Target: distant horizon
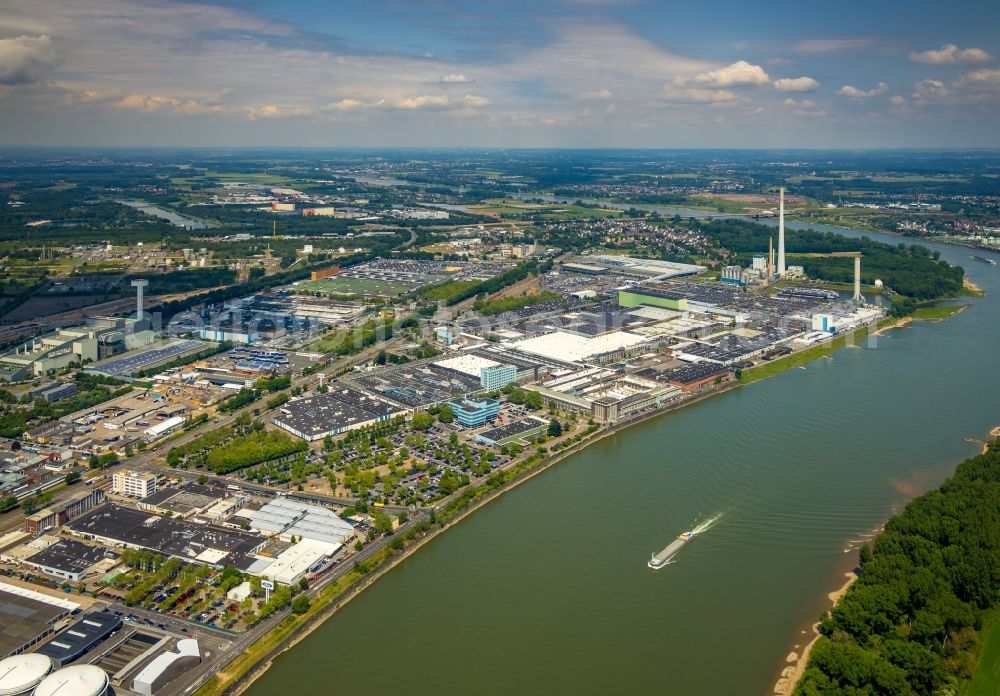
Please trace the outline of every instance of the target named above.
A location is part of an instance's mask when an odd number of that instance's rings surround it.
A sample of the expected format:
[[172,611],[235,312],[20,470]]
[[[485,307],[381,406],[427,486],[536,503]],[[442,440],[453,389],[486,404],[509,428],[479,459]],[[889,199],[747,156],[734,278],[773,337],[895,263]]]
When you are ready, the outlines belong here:
[[245,147],[268,142],[270,147],[554,148],[861,149],[1000,147],[996,115],[1000,99],[1000,5],[960,0],[945,8],[932,0],[841,3],[836,9],[780,0],[763,8],[731,0],[686,4],[639,0],[553,0],[549,2],[461,0],[401,3],[396,0],[142,0],[7,0],[0,22],[0,145],[111,147]]
[[14,145],[0,144],[0,153],[18,151],[42,150],[69,151],[97,150],[102,151],[255,151],[259,152],[292,151],[315,152],[329,151],[338,152],[450,152],[495,152],[499,151],[552,152],[709,152],[808,152],[813,153],[880,152],[919,153],[952,152],[1000,153],[1000,145],[993,146],[873,147],[732,147],[611,146],[519,146],[503,147],[499,146],[423,145],[383,145],[361,146],[335,145],[152,145],[71,144],[36,144]]

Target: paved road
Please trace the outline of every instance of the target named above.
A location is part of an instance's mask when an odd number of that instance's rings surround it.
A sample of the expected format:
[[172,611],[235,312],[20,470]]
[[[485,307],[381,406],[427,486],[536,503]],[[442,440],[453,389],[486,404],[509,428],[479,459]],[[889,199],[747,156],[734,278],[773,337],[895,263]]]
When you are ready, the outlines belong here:
[[[185,472],[165,468],[166,451],[173,447],[189,442],[210,429],[229,426],[243,413],[250,413],[255,408],[262,409],[262,414],[267,413],[261,402],[257,401],[231,413],[223,414],[205,424],[166,439],[104,471],[109,480],[115,471],[133,470],[161,472],[176,476]],[[347,367],[366,362],[376,356],[379,350],[400,339],[393,339],[384,345],[374,344],[355,354],[331,363],[323,371],[328,374],[333,374]],[[22,528],[25,515],[17,509],[0,517],[0,534]],[[317,501],[353,506],[355,499],[306,493]],[[293,380],[293,387],[298,386],[305,390],[318,386],[319,379],[315,373]],[[82,485],[78,484],[57,492],[49,504],[54,505],[82,490]],[[281,490],[238,481],[239,485],[273,493]],[[194,472],[195,477],[203,472]],[[229,479],[226,483],[235,483]]]
[[[166,696],[189,693],[199,688],[237,656],[243,653],[253,644],[273,629],[286,617],[291,613],[290,607],[278,612],[243,634],[238,634],[226,649],[204,661],[196,670],[192,670],[168,685],[162,692]],[[353,569],[355,562],[366,560],[392,542],[393,537],[382,537],[368,545],[361,551],[344,561],[313,584],[306,593],[312,597]],[[394,534],[404,534],[426,517],[426,513],[420,512],[397,530]],[[197,623],[199,629],[205,628]],[[234,634],[226,633],[232,638]]]

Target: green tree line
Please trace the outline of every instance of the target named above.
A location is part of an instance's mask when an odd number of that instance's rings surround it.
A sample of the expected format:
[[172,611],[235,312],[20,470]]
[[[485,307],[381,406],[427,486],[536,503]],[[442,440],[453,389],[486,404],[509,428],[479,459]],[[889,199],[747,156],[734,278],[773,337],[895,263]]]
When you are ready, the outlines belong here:
[[[899,294],[918,300],[930,300],[960,294],[963,285],[964,269],[940,260],[937,252],[918,245],[899,244],[895,246],[879,242],[866,237],[856,238],[811,230],[786,229],[786,252],[790,254],[852,252],[862,252],[862,282],[872,285],[877,277]],[[747,256],[768,250],[769,238],[775,236],[774,228],[741,220],[713,220],[699,228],[722,248]],[[853,283],[853,259],[848,257],[805,257],[789,260],[791,264],[801,263],[809,277],[841,283]]]
[[910,501],[903,513],[890,520],[871,548],[861,548],[860,576],[836,607],[821,618],[821,636],[811,654],[806,671],[795,692],[796,696],[821,696],[837,694],[941,695],[957,693],[960,682],[975,670],[977,637],[985,611],[1000,604],[1000,441],[995,441],[986,453],[961,463],[953,476],[939,488]]

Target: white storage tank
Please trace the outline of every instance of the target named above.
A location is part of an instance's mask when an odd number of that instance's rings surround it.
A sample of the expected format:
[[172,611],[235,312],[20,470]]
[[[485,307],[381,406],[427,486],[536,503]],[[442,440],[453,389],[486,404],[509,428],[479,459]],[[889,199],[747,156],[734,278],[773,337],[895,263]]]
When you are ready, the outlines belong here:
[[57,670],[43,679],[34,690],[33,696],[105,696],[108,690],[109,680],[103,669],[93,665],[74,665]]
[[52,666],[51,660],[46,656],[37,654],[21,654],[8,657],[0,660],[0,696],[14,696],[30,693],[51,670]]

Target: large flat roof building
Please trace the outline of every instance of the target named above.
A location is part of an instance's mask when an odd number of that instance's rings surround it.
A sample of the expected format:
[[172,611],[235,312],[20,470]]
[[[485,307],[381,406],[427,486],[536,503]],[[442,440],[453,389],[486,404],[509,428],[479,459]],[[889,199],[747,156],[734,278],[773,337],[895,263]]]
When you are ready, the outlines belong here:
[[245,509],[236,514],[250,520],[250,528],[269,536],[276,535],[284,538],[297,537],[336,544],[342,544],[354,537],[355,531],[352,525],[339,517],[332,511],[323,507],[308,504],[286,498],[278,498],[269,502],[258,510]]
[[272,419],[272,423],[308,441],[313,441],[377,423],[405,413],[405,409],[398,407],[342,384],[331,384],[328,392],[291,401],[281,407],[279,413]]
[[707,270],[705,266],[653,259],[645,259],[613,255],[593,255],[585,257],[587,266],[601,267],[613,271],[618,274],[628,275],[656,280],[696,275]]
[[103,548],[89,546],[73,539],[61,539],[55,543],[25,559],[25,563],[48,575],[72,582],[78,582],[107,557],[107,552]]
[[650,341],[647,337],[625,331],[614,331],[600,335],[589,337],[563,331],[556,331],[514,342],[512,346],[520,351],[565,361],[580,362],[589,361],[604,362],[625,357],[640,349]]
[[38,649],[36,653],[48,656],[57,667],[62,667],[80,658],[122,626],[122,621],[112,613],[99,611],[86,614]]
[[0,655],[20,654],[37,643],[52,632],[56,623],[81,607],[78,603],[48,595],[16,585],[0,582]]
[[267,542],[265,538],[205,524],[198,524],[172,518],[153,516],[146,512],[111,504],[106,504],[87,513],[66,525],[66,530],[85,539],[91,538],[111,546],[145,549],[191,561],[199,562],[218,567],[233,562],[236,558],[256,552]]

